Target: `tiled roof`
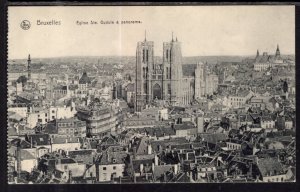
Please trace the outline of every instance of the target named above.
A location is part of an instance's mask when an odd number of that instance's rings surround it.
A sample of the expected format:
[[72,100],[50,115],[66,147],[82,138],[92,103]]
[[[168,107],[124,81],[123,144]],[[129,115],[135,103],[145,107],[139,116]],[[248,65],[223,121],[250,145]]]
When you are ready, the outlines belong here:
[[196,128],[194,124],[195,123],[189,122],[183,122],[182,124],[178,124],[174,125],[174,129],[176,130],[180,130],[191,129]]
[[57,144],[70,143],[79,143],[78,138],[74,137],[57,137],[53,138],[53,144]]
[[101,157],[99,162],[101,165],[116,164],[124,164],[126,160],[127,154],[126,152],[104,152]]
[[283,174],[284,171],[283,168],[282,164],[279,162],[277,158],[263,158],[258,160],[258,164],[257,165],[263,177],[264,176],[270,176],[274,175]]
[[62,158],[60,161],[61,164],[72,164],[77,163],[74,159],[70,158]]
[[32,143],[38,145],[49,145],[50,143],[50,138],[48,134],[37,134],[33,135],[28,135],[28,142],[31,142],[32,139]]
[[220,141],[225,141],[227,139],[227,135],[226,135],[222,133],[214,133],[212,134],[201,134],[200,137],[203,138],[203,141],[207,141],[206,142],[215,144],[219,142]]
[[176,134],[174,130],[170,127],[155,127],[153,128],[144,128],[140,130],[143,132],[144,132],[153,137],[155,136],[159,137],[171,135],[175,135]]
[[155,179],[159,179],[159,178],[163,177],[164,174],[169,171],[169,172],[173,172],[173,166],[171,165],[156,165],[155,167],[154,165],[154,170],[153,174],[155,178]]
[[57,134],[58,132],[58,130],[55,123],[54,122],[50,122],[46,124],[44,128],[44,133],[49,134]]
[[24,160],[37,159],[33,156],[35,155],[33,155],[29,152],[25,150],[21,150],[21,160]]

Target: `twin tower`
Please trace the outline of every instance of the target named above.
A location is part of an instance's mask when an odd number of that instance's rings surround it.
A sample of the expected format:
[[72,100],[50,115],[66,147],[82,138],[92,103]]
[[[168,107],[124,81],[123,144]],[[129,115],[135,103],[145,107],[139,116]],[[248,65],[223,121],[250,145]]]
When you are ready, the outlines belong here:
[[154,41],[147,41],[145,36],[145,40],[141,42],[138,42],[136,52],[136,98],[135,107],[136,111],[141,111],[145,106],[147,104],[156,99],[165,101],[172,105],[177,104],[181,97],[182,62],[181,43],[176,40],[172,38],[171,42],[163,42],[163,60],[162,64],[155,64],[154,57]]

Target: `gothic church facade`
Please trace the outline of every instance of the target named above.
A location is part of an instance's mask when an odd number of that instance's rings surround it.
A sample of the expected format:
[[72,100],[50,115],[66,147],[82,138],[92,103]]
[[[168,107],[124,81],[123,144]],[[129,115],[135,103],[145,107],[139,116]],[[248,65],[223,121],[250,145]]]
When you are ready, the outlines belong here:
[[156,64],[154,61],[154,41],[147,41],[145,37],[145,40],[137,43],[136,56],[136,73],[135,94],[136,92],[135,101],[135,109],[137,112],[141,111],[154,100],[162,100],[173,106],[181,106],[188,105],[196,99],[208,94],[212,94],[217,89],[218,83],[218,75],[207,74],[207,66],[202,63],[198,63],[194,71],[194,75],[184,76],[182,70],[182,63],[181,42],[173,39],[169,42],[163,42],[163,59],[161,64]]

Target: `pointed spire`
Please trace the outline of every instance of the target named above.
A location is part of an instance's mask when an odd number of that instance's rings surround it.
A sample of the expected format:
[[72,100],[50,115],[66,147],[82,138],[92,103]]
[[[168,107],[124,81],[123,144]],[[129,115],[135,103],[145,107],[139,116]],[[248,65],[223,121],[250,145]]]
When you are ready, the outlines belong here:
[[146,38],[146,29],[145,31],[145,40],[143,41],[147,41]]
[[174,41],[173,36],[173,30],[172,33],[172,43]]
[[256,55],[258,58],[259,54],[259,50],[257,48],[257,55]]
[[32,60],[30,58],[30,53],[28,56],[28,61]]
[[280,52],[279,45],[277,43],[276,56],[280,56]]

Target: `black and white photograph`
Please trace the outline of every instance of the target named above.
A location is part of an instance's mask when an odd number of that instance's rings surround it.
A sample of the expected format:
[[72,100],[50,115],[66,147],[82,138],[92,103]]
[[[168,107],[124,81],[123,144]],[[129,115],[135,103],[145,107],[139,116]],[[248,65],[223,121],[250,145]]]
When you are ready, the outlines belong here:
[[9,184],[142,184],[166,183],[263,183],[296,182],[296,150],[295,15],[295,6],[291,5],[241,5],[196,6],[8,6],[7,102],[7,178]]

